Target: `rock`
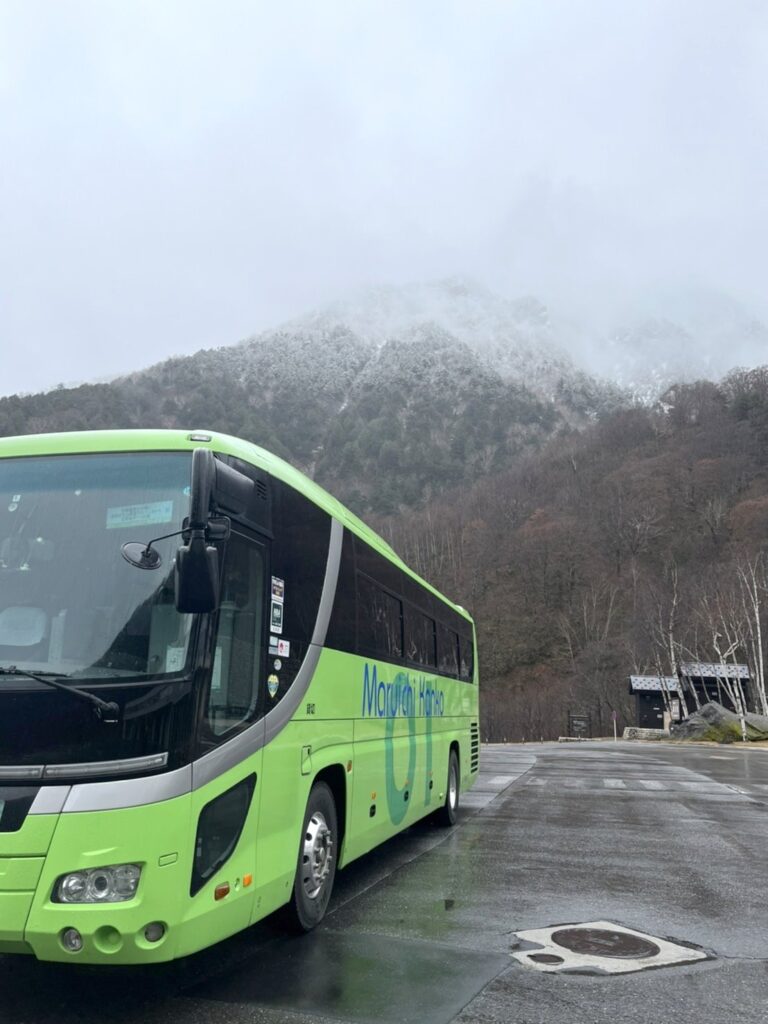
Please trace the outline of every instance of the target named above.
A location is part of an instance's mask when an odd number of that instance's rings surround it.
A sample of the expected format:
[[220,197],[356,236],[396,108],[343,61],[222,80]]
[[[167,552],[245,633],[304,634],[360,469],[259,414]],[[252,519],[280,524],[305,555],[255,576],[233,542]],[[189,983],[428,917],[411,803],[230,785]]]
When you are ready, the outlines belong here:
[[[675,739],[706,740],[722,743],[742,742],[742,731],[740,718],[737,714],[714,702],[709,702],[681,723],[672,726],[672,734]],[[749,713],[745,715],[747,739],[751,741],[760,740],[768,740],[768,717]]]

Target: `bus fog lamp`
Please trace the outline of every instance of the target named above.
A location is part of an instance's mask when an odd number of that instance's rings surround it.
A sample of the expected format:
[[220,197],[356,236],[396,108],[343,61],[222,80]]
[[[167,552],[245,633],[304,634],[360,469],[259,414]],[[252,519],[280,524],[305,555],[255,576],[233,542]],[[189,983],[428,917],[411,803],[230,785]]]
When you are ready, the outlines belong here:
[[153,943],[161,940],[165,933],[165,926],[160,922],[154,922],[147,925],[143,932],[146,940]]
[[142,869],[137,864],[122,864],[73,872],[59,878],[54,889],[54,902],[77,904],[112,903],[124,902],[133,898],[136,893]]
[[79,931],[75,928],[67,928],[60,935],[62,945],[66,951],[76,953],[82,950],[83,946],[83,940]]

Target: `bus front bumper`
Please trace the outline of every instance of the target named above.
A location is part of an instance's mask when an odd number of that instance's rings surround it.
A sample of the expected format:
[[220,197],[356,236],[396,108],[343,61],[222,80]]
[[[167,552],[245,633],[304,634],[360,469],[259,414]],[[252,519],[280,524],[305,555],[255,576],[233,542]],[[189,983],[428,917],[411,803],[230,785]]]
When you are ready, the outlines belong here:
[[0,953],[32,953],[31,948],[25,938],[25,927],[38,889],[46,858],[58,821],[58,814],[27,815],[22,825],[14,831],[0,831]]
[[[184,798],[149,807],[80,814],[28,814],[19,830],[0,833],[0,954],[31,954],[42,960],[66,961],[75,959],[89,963],[145,963],[171,959],[175,954],[175,935],[181,914],[179,898],[185,887],[180,876],[191,869],[186,859],[177,853],[179,836],[186,838],[189,818],[189,798]],[[65,873],[126,862],[141,865],[142,874],[139,895],[125,902],[82,904],[59,903],[53,896],[59,878]],[[64,933],[75,929],[82,943],[78,950],[67,945]],[[168,851],[175,851],[164,867]]]
[[[34,890],[9,890],[0,888],[0,954],[13,953],[31,954],[33,951],[24,938],[25,927],[34,896]],[[8,859],[0,859],[0,873],[8,864]],[[0,884],[5,884],[5,880],[0,874]]]

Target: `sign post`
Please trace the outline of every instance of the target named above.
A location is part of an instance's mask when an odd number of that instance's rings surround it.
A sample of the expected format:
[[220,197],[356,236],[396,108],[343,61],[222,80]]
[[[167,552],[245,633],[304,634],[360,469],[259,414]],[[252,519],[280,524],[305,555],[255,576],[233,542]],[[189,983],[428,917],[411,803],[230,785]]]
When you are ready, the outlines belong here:
[[613,727],[614,737],[614,741],[617,742],[617,719],[618,715],[616,710],[612,710]]
[[587,739],[591,738],[591,716],[588,714],[569,713],[568,720],[568,736],[580,739]]

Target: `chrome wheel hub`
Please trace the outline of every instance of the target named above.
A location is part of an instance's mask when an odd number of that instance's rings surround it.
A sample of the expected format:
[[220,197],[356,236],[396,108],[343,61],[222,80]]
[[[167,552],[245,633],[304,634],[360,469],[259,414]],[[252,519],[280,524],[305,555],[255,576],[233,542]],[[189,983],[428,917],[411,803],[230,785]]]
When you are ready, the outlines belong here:
[[332,863],[333,837],[323,814],[317,810],[310,818],[304,836],[302,855],[302,883],[306,896],[314,900],[319,895],[330,872]]
[[448,795],[450,808],[455,808],[457,804],[458,788],[458,780],[455,765],[452,764],[450,773],[449,774],[449,791]]

